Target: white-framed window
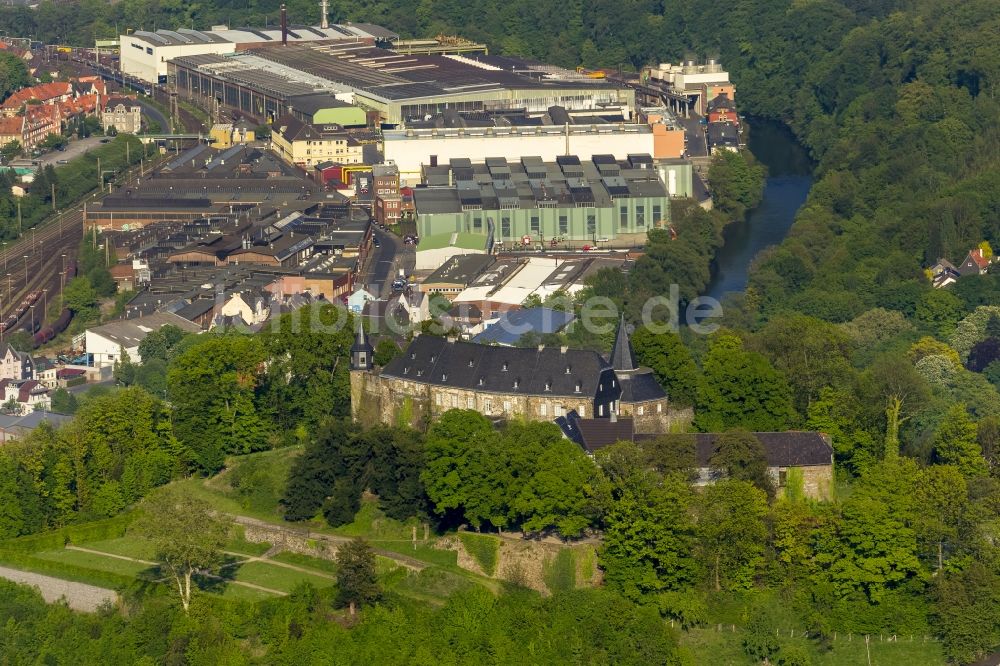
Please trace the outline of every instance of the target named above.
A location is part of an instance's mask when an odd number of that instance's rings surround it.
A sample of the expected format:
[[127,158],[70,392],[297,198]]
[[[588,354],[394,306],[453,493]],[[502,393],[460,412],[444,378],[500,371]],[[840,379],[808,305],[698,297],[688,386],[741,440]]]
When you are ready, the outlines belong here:
[[547,416],[547,404],[543,402],[540,406],[540,415],[543,416]]
[[663,404],[659,403],[657,405],[657,414],[662,413],[662,405]]
[[471,397],[470,396],[467,400],[467,408],[470,409],[474,409],[475,407],[475,399]]
[[503,404],[503,409],[504,413],[510,413],[511,411],[511,402],[509,401],[504,401]]
[[484,403],[484,413],[489,414],[493,412],[493,408],[492,401],[490,400],[485,400]]
[[439,393],[435,395],[436,401],[436,405],[441,407],[442,403],[442,397],[440,393]]
[[451,398],[451,404],[452,408],[457,408],[458,406],[458,396],[456,395],[452,395]]
[[642,406],[638,406],[637,410],[637,414],[641,417],[644,413],[644,407]]
[[598,410],[598,416],[604,416],[604,405],[599,405]]
[[580,417],[586,417],[586,413],[585,406],[583,405],[579,405],[577,410]]

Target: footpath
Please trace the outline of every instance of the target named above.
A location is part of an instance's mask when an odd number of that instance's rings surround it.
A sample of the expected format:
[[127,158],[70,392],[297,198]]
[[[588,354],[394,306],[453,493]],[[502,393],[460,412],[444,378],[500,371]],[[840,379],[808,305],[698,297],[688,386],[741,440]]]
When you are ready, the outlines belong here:
[[0,567],[0,577],[18,583],[32,585],[39,589],[45,601],[51,603],[64,598],[70,608],[78,611],[93,612],[105,603],[116,604],[118,597],[117,593],[113,590],[39,574],[4,567]]

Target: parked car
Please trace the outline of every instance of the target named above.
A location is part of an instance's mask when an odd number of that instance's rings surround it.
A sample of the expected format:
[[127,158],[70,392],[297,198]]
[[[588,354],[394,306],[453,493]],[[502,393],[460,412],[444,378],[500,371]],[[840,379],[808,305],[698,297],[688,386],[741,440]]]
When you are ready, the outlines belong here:
[[378,238],[377,237],[373,237],[373,246],[376,248],[380,248],[380,242]]
[[391,285],[393,291],[402,291],[406,289],[407,283],[404,279],[395,279]]

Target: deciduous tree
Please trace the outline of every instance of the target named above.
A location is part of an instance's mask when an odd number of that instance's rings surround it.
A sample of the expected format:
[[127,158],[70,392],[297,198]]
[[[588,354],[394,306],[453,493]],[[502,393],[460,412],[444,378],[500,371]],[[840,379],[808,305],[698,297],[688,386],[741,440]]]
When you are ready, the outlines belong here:
[[228,539],[230,528],[229,522],[217,515],[208,503],[176,490],[168,490],[148,499],[143,508],[143,514],[134,529],[154,544],[157,558],[162,561],[176,589],[184,611],[188,613],[194,587],[193,576],[220,563],[223,549]]

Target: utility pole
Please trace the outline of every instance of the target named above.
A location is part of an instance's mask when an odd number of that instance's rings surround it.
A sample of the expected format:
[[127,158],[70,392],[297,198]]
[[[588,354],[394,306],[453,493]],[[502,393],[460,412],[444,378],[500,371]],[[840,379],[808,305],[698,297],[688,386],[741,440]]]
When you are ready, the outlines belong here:
[[51,190],[52,206],[54,213],[57,209],[56,196],[55,184],[54,181],[51,185]]
[[22,231],[21,201],[18,198],[17,204],[18,222],[18,226],[19,236],[21,235]]

